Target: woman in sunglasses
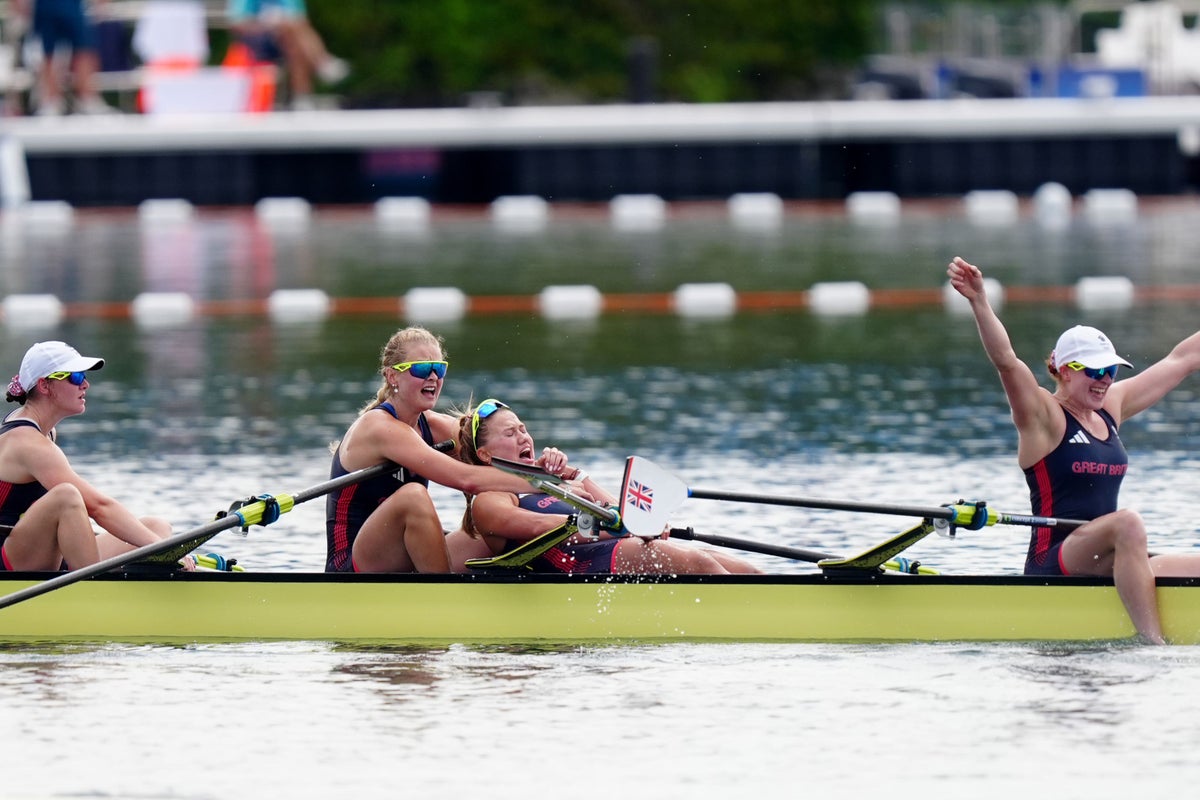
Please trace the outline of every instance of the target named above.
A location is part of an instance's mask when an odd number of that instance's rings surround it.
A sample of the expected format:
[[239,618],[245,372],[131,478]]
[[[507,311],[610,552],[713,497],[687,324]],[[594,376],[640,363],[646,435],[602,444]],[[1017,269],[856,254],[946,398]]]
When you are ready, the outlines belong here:
[[[149,517],[139,518],[115,500],[99,491],[76,473],[55,440],[56,427],[63,419],[84,413],[89,382],[86,373],[104,367],[104,359],[80,355],[75,349],[59,341],[36,342],[24,355],[18,374],[11,379],[6,400],[21,404],[0,423],[0,570],[45,570],[76,569],[170,536],[171,526],[164,519]],[[182,563],[187,570],[195,567],[190,556]],[[97,534],[92,527],[93,520],[102,530]]]
[[1026,575],[1110,575],[1139,634],[1148,642],[1163,643],[1155,590],[1155,576],[1200,577],[1200,557],[1189,554],[1149,555],[1145,525],[1137,512],[1118,508],[1118,491],[1129,461],[1117,431],[1122,422],[1154,404],[1200,366],[1200,332],[1184,339],[1168,355],[1135,376],[1116,381],[1118,368],[1133,366],[1116,352],[1108,338],[1094,327],[1076,326],[1062,333],[1046,363],[1056,388],[1051,392],[1041,386],[1033,371],[1017,358],[1007,333],[987,299],[981,269],[957,257],[947,266],[950,283],[970,304],[986,354],[999,373],[1018,433],[1018,460],[1029,486],[1034,515],[1091,521],[1073,531],[1045,527],[1033,529],[1025,567]]
[[523,479],[492,469],[469,465],[438,450],[434,445],[457,437],[457,419],[433,410],[441,394],[448,366],[441,339],[422,327],[409,327],[396,332],[382,348],[379,372],[382,380],[375,396],[368,402],[334,449],[331,479],[390,460],[399,466],[396,472],[353,484],[327,496],[327,572],[449,572],[449,557],[443,529],[427,487],[430,481],[472,494],[489,490],[516,491],[527,485]]
[[[539,556],[532,566],[539,572],[607,574],[714,574],[759,572],[752,565],[729,554],[690,547],[666,538],[647,539],[630,536],[618,537],[601,530],[598,540],[577,535]],[[466,558],[494,556],[565,524],[577,510],[566,502],[542,493],[532,492],[527,482],[519,491],[494,491],[468,494],[462,529],[450,535],[454,569],[463,570]],[[574,492],[593,502],[614,506],[617,500],[577,468],[569,466],[565,454],[555,448],[546,448],[535,458],[535,442],[516,413],[504,403],[489,398],[458,419],[458,456],[470,464],[487,465],[494,457],[536,465],[567,480]]]

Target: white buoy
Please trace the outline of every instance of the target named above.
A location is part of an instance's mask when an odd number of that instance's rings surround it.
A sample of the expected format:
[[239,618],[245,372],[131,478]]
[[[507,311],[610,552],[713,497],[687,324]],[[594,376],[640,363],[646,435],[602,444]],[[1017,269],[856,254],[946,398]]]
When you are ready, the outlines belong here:
[[25,204],[31,199],[29,175],[25,153],[22,143],[13,136],[0,137],[0,206],[11,208]]
[[64,312],[63,303],[53,294],[15,294],[5,297],[0,308],[5,324],[13,328],[30,329],[55,327],[61,322]]
[[1184,125],[1177,132],[1177,145],[1179,150],[1182,155],[1189,158],[1193,158],[1200,154],[1200,127],[1193,125]]
[[182,292],[147,292],[137,295],[131,305],[131,315],[139,325],[156,328],[173,326],[185,324],[195,317],[195,303],[192,297]]
[[70,204],[64,201],[32,201],[18,207],[21,221],[27,228],[36,231],[60,231],[70,227],[74,221],[75,210]]
[[179,224],[191,221],[194,216],[194,207],[189,201],[182,199],[147,199],[138,205],[138,215],[140,223],[149,225],[158,224]]
[[782,223],[784,214],[783,200],[775,193],[739,193],[730,197],[727,203],[728,212],[733,223],[738,227],[758,229],[771,229],[779,227]]
[[450,287],[418,287],[409,290],[404,296],[403,303],[404,315],[408,320],[416,322],[439,322],[460,320],[467,314],[468,298],[461,289]]
[[624,231],[651,231],[660,229],[666,221],[666,205],[661,197],[651,194],[616,195],[610,202],[610,213],[612,224],[616,229]]
[[1124,222],[1134,221],[1138,214],[1138,198],[1132,191],[1127,189],[1092,189],[1085,193],[1084,198],[1085,211],[1089,221],[1101,223]]
[[859,222],[880,223],[894,223],[898,221],[901,213],[901,203],[897,194],[890,192],[881,191],[877,192],[853,192],[846,198],[846,209],[851,219]]
[[549,206],[543,198],[526,194],[525,196],[503,196],[496,199],[490,205],[491,219],[499,230],[511,232],[535,232],[545,228],[549,218]]
[[539,295],[538,301],[540,312],[544,318],[557,320],[570,319],[591,319],[599,316],[603,309],[603,296],[596,287],[588,285],[546,286]]
[[1075,302],[1081,309],[1094,310],[1123,310],[1132,307],[1136,290],[1133,283],[1129,278],[1122,276],[1095,276],[1081,278],[1075,285]]
[[402,230],[424,230],[429,224],[432,216],[431,205],[426,199],[419,197],[388,197],[379,199],[374,205],[374,214],[377,225],[387,228]]
[[860,315],[866,313],[870,304],[870,292],[863,283],[855,281],[845,281],[841,282],[828,282],[814,284],[809,291],[809,307],[815,314],[832,316],[847,315]]
[[290,229],[307,227],[311,218],[311,206],[305,199],[297,197],[270,197],[259,200],[255,205],[255,213],[260,222],[267,226]]
[[737,295],[732,286],[726,283],[713,282],[715,283],[692,283],[680,285],[673,294],[673,307],[679,315],[687,317],[728,317],[735,313],[737,305]]
[[1048,182],[1039,186],[1035,192],[1033,198],[1035,213],[1039,222],[1048,226],[1062,226],[1070,220],[1073,212],[1073,198],[1069,190],[1062,184],[1055,182]]
[[289,290],[276,290],[268,297],[268,313],[272,320],[278,322],[305,322],[322,320],[330,315],[332,304],[328,295],[320,289],[293,289]]
[[967,193],[964,199],[967,218],[974,224],[984,226],[1010,226],[1019,220],[1019,203],[1016,194],[1007,190],[976,190]]
[[[952,313],[967,315],[972,314],[969,302],[947,281],[943,287],[943,305],[946,310]],[[1002,285],[997,279],[984,277],[984,290],[990,304],[994,310],[998,311],[1003,308],[1005,300],[1005,291]]]

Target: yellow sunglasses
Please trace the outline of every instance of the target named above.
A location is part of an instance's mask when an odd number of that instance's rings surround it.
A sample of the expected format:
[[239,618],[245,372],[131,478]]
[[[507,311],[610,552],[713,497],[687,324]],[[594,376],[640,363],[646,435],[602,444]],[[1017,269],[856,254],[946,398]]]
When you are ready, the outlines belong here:
[[488,399],[479,403],[472,415],[472,444],[477,447],[477,435],[482,420],[487,418],[499,410],[510,408],[506,404],[494,399]]
[[1083,371],[1086,376],[1094,380],[1100,380],[1106,376],[1111,376],[1114,381],[1116,379],[1119,365],[1115,364],[1100,368],[1090,368],[1078,362],[1069,362],[1066,366],[1076,372]]
[[406,362],[394,365],[392,368],[400,372],[408,371],[413,376],[422,380],[428,379],[431,374],[435,374],[440,379],[445,377],[448,367],[448,361],[442,361],[422,360]]

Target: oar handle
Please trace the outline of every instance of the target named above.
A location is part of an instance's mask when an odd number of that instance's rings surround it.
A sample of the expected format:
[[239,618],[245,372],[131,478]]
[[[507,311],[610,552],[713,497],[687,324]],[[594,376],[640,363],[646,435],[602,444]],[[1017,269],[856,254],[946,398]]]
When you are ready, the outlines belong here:
[[621,516],[616,510],[597,504],[578,495],[562,486],[562,479],[543,470],[536,466],[499,458],[492,458],[491,465],[505,472],[516,475],[528,481],[533,488],[565,502],[603,522],[607,526],[617,530],[621,529]]

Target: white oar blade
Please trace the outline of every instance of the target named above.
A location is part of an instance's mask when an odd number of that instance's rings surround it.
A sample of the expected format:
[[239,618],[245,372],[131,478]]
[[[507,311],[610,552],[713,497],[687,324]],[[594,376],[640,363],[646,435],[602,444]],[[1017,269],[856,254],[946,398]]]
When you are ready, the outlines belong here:
[[687,486],[675,476],[645,458],[631,456],[627,460],[621,491],[620,513],[625,528],[631,533],[638,536],[657,536],[666,528],[671,514],[681,506],[688,496]]

